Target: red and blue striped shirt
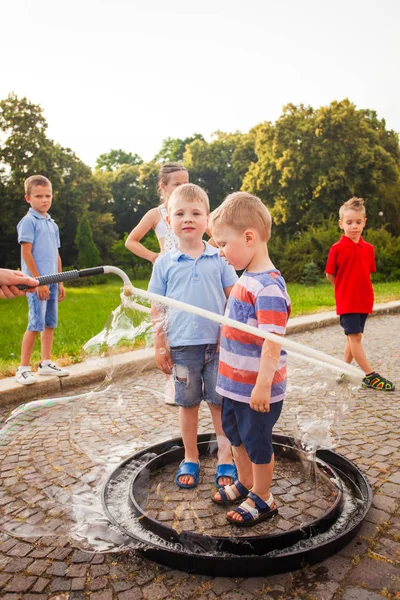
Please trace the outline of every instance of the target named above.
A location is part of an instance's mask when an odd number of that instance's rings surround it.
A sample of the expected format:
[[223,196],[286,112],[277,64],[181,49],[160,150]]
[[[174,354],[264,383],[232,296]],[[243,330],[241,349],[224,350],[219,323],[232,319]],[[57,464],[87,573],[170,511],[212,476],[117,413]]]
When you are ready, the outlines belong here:
[[[225,312],[225,316],[274,334],[285,335],[286,325],[290,314],[291,302],[286,290],[286,283],[278,270],[273,270],[260,273],[252,273],[244,272],[231,291]],[[251,394],[257,379],[260,366],[261,350],[265,339],[255,335],[243,332],[230,326],[223,325],[221,329],[220,356],[219,369],[217,383],[217,392],[224,396],[237,401],[249,403]],[[287,372],[286,367],[286,351],[281,349],[279,360],[271,388],[271,403],[283,400],[285,396]]]

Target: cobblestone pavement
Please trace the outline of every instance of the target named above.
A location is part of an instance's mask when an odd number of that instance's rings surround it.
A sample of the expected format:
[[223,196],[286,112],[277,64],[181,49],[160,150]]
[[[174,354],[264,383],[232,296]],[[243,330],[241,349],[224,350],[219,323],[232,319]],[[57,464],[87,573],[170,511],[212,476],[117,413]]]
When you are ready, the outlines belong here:
[[[73,402],[49,403],[36,414],[25,410],[23,418],[2,435],[7,444],[0,447],[0,520],[3,530],[22,528],[25,538],[0,534],[0,600],[136,600],[145,599],[251,600],[256,598],[295,600],[371,600],[400,598],[400,456],[399,441],[400,399],[400,316],[373,317],[367,324],[365,346],[374,368],[398,383],[394,394],[359,389],[347,402],[349,408],[342,420],[340,445],[336,450],[355,462],[367,475],[374,491],[373,506],[357,537],[336,555],[311,567],[289,573],[267,577],[227,578],[193,575],[157,565],[133,551],[97,554],[83,551],[63,535],[68,524],[67,501],[57,507],[60,489],[66,496],[79,485],[94,483],[93,459],[99,469],[112,458],[118,463],[118,456],[110,457],[107,448],[117,448],[120,442],[122,456],[131,440],[132,450],[178,435],[177,409],[163,402],[151,389],[163,389],[164,378],[152,370],[120,383],[121,399],[106,393],[100,404],[95,396]],[[293,432],[293,406],[300,406],[316,414],[326,411],[328,405],[321,402],[320,390],[309,381],[310,368],[304,364],[288,399],[275,432],[284,433]],[[290,336],[295,340],[340,357],[345,339],[338,326]],[[200,432],[211,431],[211,421],[207,408],[201,408]],[[282,502],[280,509],[285,514],[286,505]],[[7,411],[1,408],[0,414],[4,417]]]

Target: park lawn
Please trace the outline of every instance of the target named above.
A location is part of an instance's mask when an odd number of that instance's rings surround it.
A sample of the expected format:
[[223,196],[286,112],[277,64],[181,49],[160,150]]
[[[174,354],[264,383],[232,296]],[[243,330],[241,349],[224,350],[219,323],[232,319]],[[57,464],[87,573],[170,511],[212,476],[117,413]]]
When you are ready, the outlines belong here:
[[[59,304],[59,323],[54,336],[53,357],[61,366],[82,361],[81,348],[87,341],[103,329],[108,317],[113,310],[119,306],[121,285],[119,281],[113,282],[102,285],[96,285],[85,287],[66,287],[66,300]],[[27,318],[28,312],[26,299],[22,297],[11,301],[0,301],[0,338],[2,342],[0,349],[0,377],[6,377],[14,374],[19,364],[21,340],[27,325]],[[40,360],[40,346],[37,340],[32,359],[32,367],[36,368]],[[133,285],[139,288],[147,289],[148,281],[134,281]]]
[[[118,307],[120,301],[119,297],[121,285],[118,281],[107,284],[87,287],[67,287],[67,299],[59,305],[59,325],[55,334],[53,349],[53,356],[61,366],[82,361],[81,349],[84,343],[102,330],[112,310]],[[12,301],[0,301],[0,338],[2,342],[0,349],[0,377],[6,377],[14,374],[19,362],[21,340],[27,324],[27,303],[25,298],[19,298]],[[332,285],[327,282],[322,282],[316,286],[306,287],[300,284],[288,284],[288,290],[293,304],[292,317],[335,309]],[[400,299],[400,282],[374,283],[375,299],[377,303]],[[40,359],[39,345],[37,341],[31,364],[35,369]],[[134,281],[133,285],[143,289],[147,289],[147,281]]]

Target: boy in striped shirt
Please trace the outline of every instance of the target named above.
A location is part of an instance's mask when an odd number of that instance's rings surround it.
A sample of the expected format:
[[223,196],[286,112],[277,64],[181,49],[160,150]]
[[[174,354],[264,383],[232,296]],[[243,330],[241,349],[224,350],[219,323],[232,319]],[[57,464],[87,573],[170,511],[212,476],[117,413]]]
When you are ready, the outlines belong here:
[[[238,526],[251,526],[277,514],[277,508],[270,490],[274,466],[274,456],[272,442],[272,430],[281,413],[286,387],[286,353],[279,344],[225,325],[221,329],[220,355],[217,390],[223,397],[222,423],[224,431],[231,443],[238,472],[238,479],[234,484],[221,487],[212,499],[219,504],[232,504],[244,499],[240,505],[227,513],[227,520]],[[225,316],[268,332],[284,336],[290,312],[290,300],[283,277],[270,261],[267,245],[271,231],[271,217],[265,205],[256,197],[244,192],[236,192],[227,197],[221,205],[212,213],[210,227],[214,241],[218,245],[220,252],[236,270],[245,270],[232,289],[225,312]]]

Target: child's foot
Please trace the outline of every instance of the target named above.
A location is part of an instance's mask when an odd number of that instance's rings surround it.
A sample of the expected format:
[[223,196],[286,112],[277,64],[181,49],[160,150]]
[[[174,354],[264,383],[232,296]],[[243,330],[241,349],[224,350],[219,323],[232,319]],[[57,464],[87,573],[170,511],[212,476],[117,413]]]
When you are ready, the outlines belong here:
[[384,391],[395,391],[395,384],[383,377],[381,377],[378,373],[374,372],[364,377],[362,381],[362,386],[366,388],[370,388],[379,390]]
[[215,478],[215,483],[216,487],[220,487],[227,486],[233,484],[237,480],[238,476],[237,472],[236,467],[233,463],[228,463],[224,462],[217,465],[216,473]]
[[226,514],[226,519],[235,525],[244,527],[256,525],[258,523],[274,516],[279,513],[272,494],[270,494],[268,499],[264,500],[260,497],[252,492],[249,492],[248,498],[239,506]]
[[180,487],[189,489],[195,487],[198,483],[199,479],[200,467],[200,462],[192,462],[183,460],[180,464],[177,472],[175,480],[176,484]]
[[36,383],[37,381],[36,377],[31,373],[31,371],[30,367],[19,367],[17,370],[15,378],[17,382],[21,384],[22,385],[30,385]]
[[219,488],[218,492],[212,497],[212,501],[218,504],[224,505],[225,504],[232,504],[242,500],[248,497],[249,489],[244,486],[240,481],[236,480],[234,484],[224,486]]
[[61,368],[57,366],[54,362],[51,362],[45,365],[44,365],[40,362],[38,369],[38,375],[42,375],[51,376],[51,375],[60,377],[64,377],[69,375],[69,371]]

